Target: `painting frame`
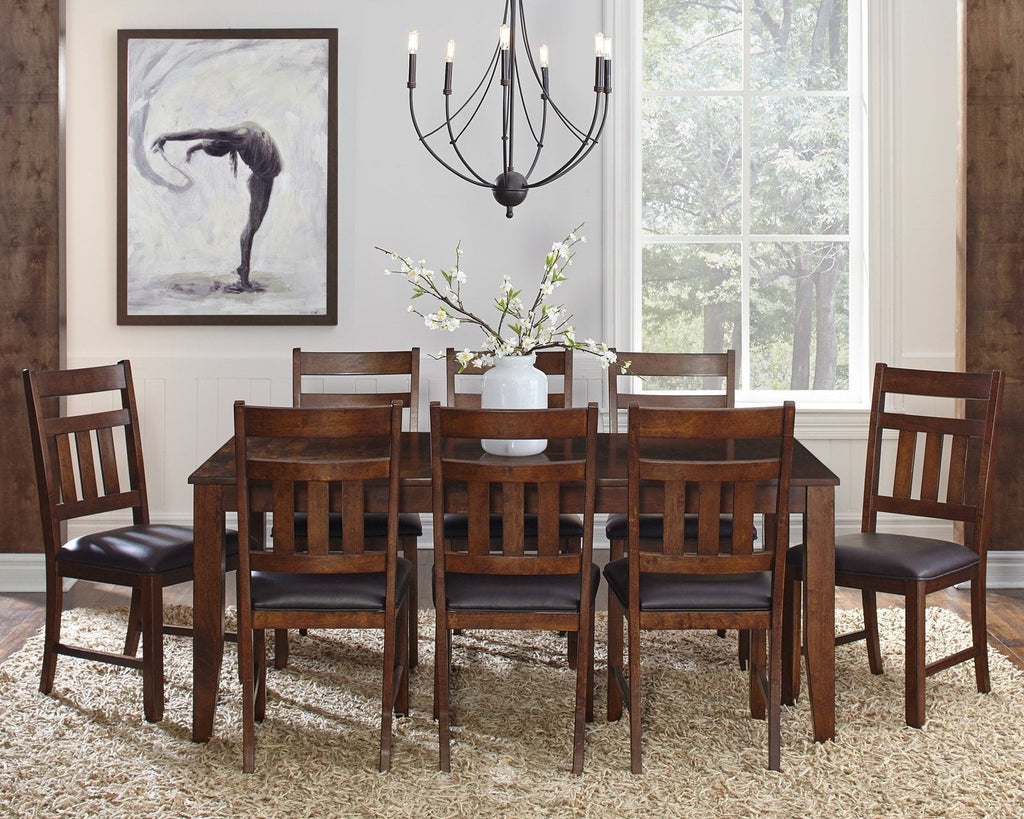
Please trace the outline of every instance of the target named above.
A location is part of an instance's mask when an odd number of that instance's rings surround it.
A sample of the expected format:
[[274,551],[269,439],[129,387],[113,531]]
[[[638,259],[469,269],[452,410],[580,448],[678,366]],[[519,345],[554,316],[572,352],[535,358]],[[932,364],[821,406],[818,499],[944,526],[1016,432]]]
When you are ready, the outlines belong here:
[[122,29],[117,31],[117,323],[121,325],[337,325],[338,316],[338,29]]

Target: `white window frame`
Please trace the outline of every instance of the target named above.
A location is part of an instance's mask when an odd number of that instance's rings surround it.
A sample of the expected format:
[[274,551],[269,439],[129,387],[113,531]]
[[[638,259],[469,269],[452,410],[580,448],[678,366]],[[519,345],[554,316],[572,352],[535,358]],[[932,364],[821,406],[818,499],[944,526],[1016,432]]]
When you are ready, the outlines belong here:
[[[895,305],[897,260],[896,235],[899,192],[896,131],[895,95],[898,84],[896,51],[899,43],[898,12],[886,0],[851,0],[850,26],[861,25],[865,53],[857,76],[850,76],[851,110],[851,122],[860,122],[862,137],[859,153],[851,157],[851,172],[864,174],[864,202],[851,201],[851,272],[858,255],[866,266],[866,276],[857,284],[851,274],[851,286],[867,286],[863,315],[856,326],[851,315],[851,389],[838,398],[825,392],[774,392],[772,400],[795,399],[803,410],[800,423],[820,427],[822,438],[863,434],[863,419],[870,397],[872,360],[895,361],[900,346]],[[640,35],[642,28],[642,4],[637,0],[604,0],[605,29],[615,32],[617,79],[608,143],[603,155],[605,191],[603,221],[608,228],[604,233],[604,317],[605,334],[621,349],[636,349],[640,300],[634,277],[641,263],[640,212],[641,157],[640,114]],[[737,403],[749,403],[749,396],[739,393]],[[863,342],[855,349],[854,333]]]

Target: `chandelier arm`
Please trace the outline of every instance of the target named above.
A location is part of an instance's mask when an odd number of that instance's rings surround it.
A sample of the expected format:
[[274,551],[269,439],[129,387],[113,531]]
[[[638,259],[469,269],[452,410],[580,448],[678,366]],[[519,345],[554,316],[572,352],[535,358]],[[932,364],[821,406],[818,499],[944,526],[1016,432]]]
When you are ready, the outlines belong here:
[[[457,118],[475,96],[487,80],[487,87],[481,95],[473,111],[455,138],[456,140],[460,139],[478,114],[494,81],[498,65],[495,60],[486,70],[477,87],[468,99],[455,112],[451,117],[452,123]],[[437,130],[440,130],[445,127],[447,123],[442,123]]]
[[549,101],[552,109],[558,118],[570,133],[574,135],[579,142],[585,143],[589,140],[601,109],[601,103],[603,98],[607,108],[607,95],[602,92],[596,92],[594,110],[589,128],[586,132],[574,123],[567,115],[563,113],[554,100],[549,97]]
[[452,126],[452,122],[450,114],[450,95],[445,95],[445,116],[447,128],[449,136],[449,142],[453,151],[459,160],[469,173],[478,180],[478,184],[487,187],[492,187],[492,184],[487,181],[475,170],[471,167],[459,148],[457,143],[458,139],[455,135]]
[[606,100],[601,118],[600,126],[592,138],[588,135],[588,141],[582,144],[573,156],[561,167],[548,176],[529,186],[532,188],[542,186],[556,180],[575,167],[586,158],[593,149],[597,145],[604,128],[608,111],[608,105]]
[[[432,147],[428,142],[426,137],[421,130],[416,117],[413,101],[413,93],[414,89],[409,89],[410,103],[410,113],[413,125],[421,144],[436,161],[452,173],[465,181],[478,186],[490,188],[491,184],[479,178],[473,178],[464,174],[444,160]],[[436,133],[436,130],[430,133]]]
[[[533,160],[528,171],[525,175],[527,179],[531,176],[538,163],[544,144],[544,136],[546,131],[548,116],[548,99],[545,97],[543,104],[542,118],[539,137],[535,134],[536,149]],[[532,125],[531,126],[531,132],[533,132]]]

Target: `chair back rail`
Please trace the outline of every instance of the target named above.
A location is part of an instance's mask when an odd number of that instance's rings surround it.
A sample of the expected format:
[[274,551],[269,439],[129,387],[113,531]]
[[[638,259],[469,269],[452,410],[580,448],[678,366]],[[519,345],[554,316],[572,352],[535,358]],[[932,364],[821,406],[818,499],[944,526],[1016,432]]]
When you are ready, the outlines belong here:
[[[396,400],[401,401],[406,410],[409,431],[418,431],[420,364],[420,349],[416,346],[410,350],[392,351],[306,351],[294,347],[292,354],[292,385],[293,407],[332,407],[389,405]],[[404,381],[408,386],[398,389],[385,388],[396,381]],[[320,391],[309,389],[316,382],[321,386]],[[365,390],[366,382],[372,382],[373,390]]]
[[[735,350],[719,353],[662,353],[615,351],[619,365],[629,361],[628,372],[623,373],[618,365],[608,367],[607,384],[609,427],[610,432],[619,432],[619,412],[635,402],[647,407],[678,408],[727,408],[735,406],[736,370]],[[670,377],[684,380],[686,388],[667,393],[638,390],[638,381],[645,377]]]

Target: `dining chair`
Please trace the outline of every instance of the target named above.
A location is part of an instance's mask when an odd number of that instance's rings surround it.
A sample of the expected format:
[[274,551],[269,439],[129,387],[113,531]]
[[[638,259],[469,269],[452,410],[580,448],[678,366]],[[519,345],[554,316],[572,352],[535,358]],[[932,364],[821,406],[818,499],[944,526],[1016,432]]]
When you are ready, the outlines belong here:
[[[379,771],[390,769],[393,713],[408,713],[409,694],[408,665],[412,563],[398,556],[398,500],[401,447],[401,404],[347,408],[248,407],[240,400],[234,404],[235,453],[240,539],[251,547],[241,550],[237,578],[239,633],[239,672],[242,683],[243,771],[255,771],[255,722],[265,718],[267,693],[265,630],[303,627],[377,629],[383,632]],[[371,482],[387,485],[387,530],[385,550],[367,550],[364,516],[366,489]],[[268,505],[273,517],[290,521],[305,506],[307,524],[304,548],[298,549],[293,525],[278,526],[269,552],[248,536],[253,513],[267,511]],[[314,440],[319,444],[316,457],[294,455],[290,444],[298,439]],[[340,539],[332,537],[330,516],[340,508],[345,509]]]
[[[449,407],[481,408],[480,380],[489,367],[470,363],[464,367],[457,361],[455,348],[447,348],[445,356],[446,366],[446,402]],[[548,408],[570,408],[573,403],[573,354],[572,349],[538,350],[534,366],[546,375],[549,381]],[[583,520],[577,514],[562,514],[559,519],[559,528],[564,548],[580,550],[583,538]],[[465,543],[467,520],[466,515],[451,513],[444,517],[444,531],[451,544]],[[490,517],[491,536],[495,543],[500,543],[503,525],[501,514],[495,514]],[[525,518],[526,542],[531,545],[536,542],[536,516],[528,514]],[[575,662],[575,635],[570,633],[567,648],[568,661],[572,667]]]
[[[292,397],[294,407],[346,407],[388,404],[394,400],[402,401],[405,430],[418,431],[420,372],[420,349],[415,347],[410,350],[390,351],[340,351],[318,352],[294,348],[292,354]],[[418,574],[418,540],[424,531],[419,513],[399,512],[398,517],[398,538],[403,554],[413,565],[411,585],[413,603],[410,620],[410,667],[418,665]],[[379,513],[367,513],[364,517],[364,530],[370,546],[381,547],[386,543],[387,516]],[[280,632],[275,637],[275,667],[282,668],[287,664],[288,649],[287,632]],[[331,537],[336,540],[342,535],[342,514],[331,514]],[[300,545],[304,540],[306,523],[304,513],[296,514],[296,536]]]
[[[610,432],[619,433],[623,413],[632,402],[647,407],[680,408],[734,408],[737,377],[735,350],[720,353],[616,352],[619,362],[630,362],[626,372],[619,367],[609,367],[607,373],[607,405]],[[605,531],[612,561],[624,555],[628,529],[626,513],[612,513],[606,519]],[[640,518],[640,536],[642,541],[662,538],[662,517],[657,514],[642,514]],[[731,537],[732,517],[724,514],[720,520],[722,538]],[[696,537],[697,515],[688,515],[685,519],[688,537]],[[740,667],[744,669],[747,652],[746,637],[740,634],[739,657]]]
[[[908,726],[921,727],[925,720],[925,678],[960,663],[973,660],[978,692],[990,691],[986,615],[986,563],[992,504],[991,492],[999,420],[1005,376],[1001,371],[969,373],[895,368],[880,362],[876,365],[868,434],[861,532],[835,537],[835,582],[838,587],[861,589],[865,628],[836,636],[836,646],[865,639],[870,670],[875,674],[883,673],[877,621],[877,592],[905,597],[905,719]],[[927,663],[925,641],[926,596],[932,592],[970,582],[972,646]],[[963,541],[879,530],[880,515],[882,528],[898,526],[901,519],[927,518],[958,524]],[[800,612],[804,544],[791,548],[787,561],[787,594],[791,611]],[[792,645],[799,645],[799,616],[789,623]],[[799,653],[794,652],[793,680],[798,680]],[[895,453],[888,451],[887,440],[894,439]]]
[[[442,771],[450,770],[450,696],[453,632],[462,629],[509,629],[552,630],[576,635],[576,678],[572,770],[578,774],[583,770],[585,723],[593,713],[594,603],[600,572],[593,562],[593,525],[596,479],[597,408],[521,410],[463,409],[442,406],[431,403],[432,499],[434,526],[434,594],[436,614],[435,713],[439,728],[439,764]],[[583,514],[583,533],[581,549],[566,549],[559,531],[563,489],[570,484],[583,488],[582,504],[572,511]],[[542,438],[549,440],[545,453],[531,456],[497,456],[483,453],[479,439]],[[453,507],[467,512],[467,537],[465,545],[454,544],[443,535],[443,517]],[[536,515],[536,548],[527,548],[526,511]],[[504,521],[499,544],[494,542],[489,516],[499,509]]]
[[[603,571],[609,588],[608,685],[608,720],[620,718],[624,697],[629,709],[631,771],[641,774],[641,636],[643,630],[732,628],[751,632],[748,657],[751,716],[763,717],[767,705],[769,769],[779,770],[781,706],[784,564],[789,535],[789,494],[793,447],[794,403],[786,402],[782,407],[685,410],[629,406],[628,507],[627,555],[609,562]],[[662,492],[663,537],[658,541],[641,542],[640,486]],[[754,550],[753,528],[756,493],[774,491],[774,513],[765,517],[765,535],[761,548]],[[684,512],[688,505],[699,510],[696,532],[688,531]],[[732,514],[734,523],[727,538],[722,536],[719,515]],[[628,667],[623,664],[623,616],[628,624]]]
[[[152,523],[150,517],[139,418],[129,360],[111,365],[50,371],[22,371],[32,440],[45,559],[46,599],[45,630],[40,692],[52,692],[58,655],[69,656],[141,670],[143,681],[144,718],[152,723],[162,720],[164,708],[163,634],[191,635],[191,629],[163,624],[162,588],[193,579],[193,528],[186,525]],[[130,587],[132,592],[123,652],[114,653],[62,642],[63,583],[67,578]],[[63,541],[62,528],[66,522],[98,514],[126,516],[130,509],[132,524],[104,528]],[[235,568],[239,546],[236,532],[225,532],[227,568]],[[142,657],[137,656],[141,637]]]

